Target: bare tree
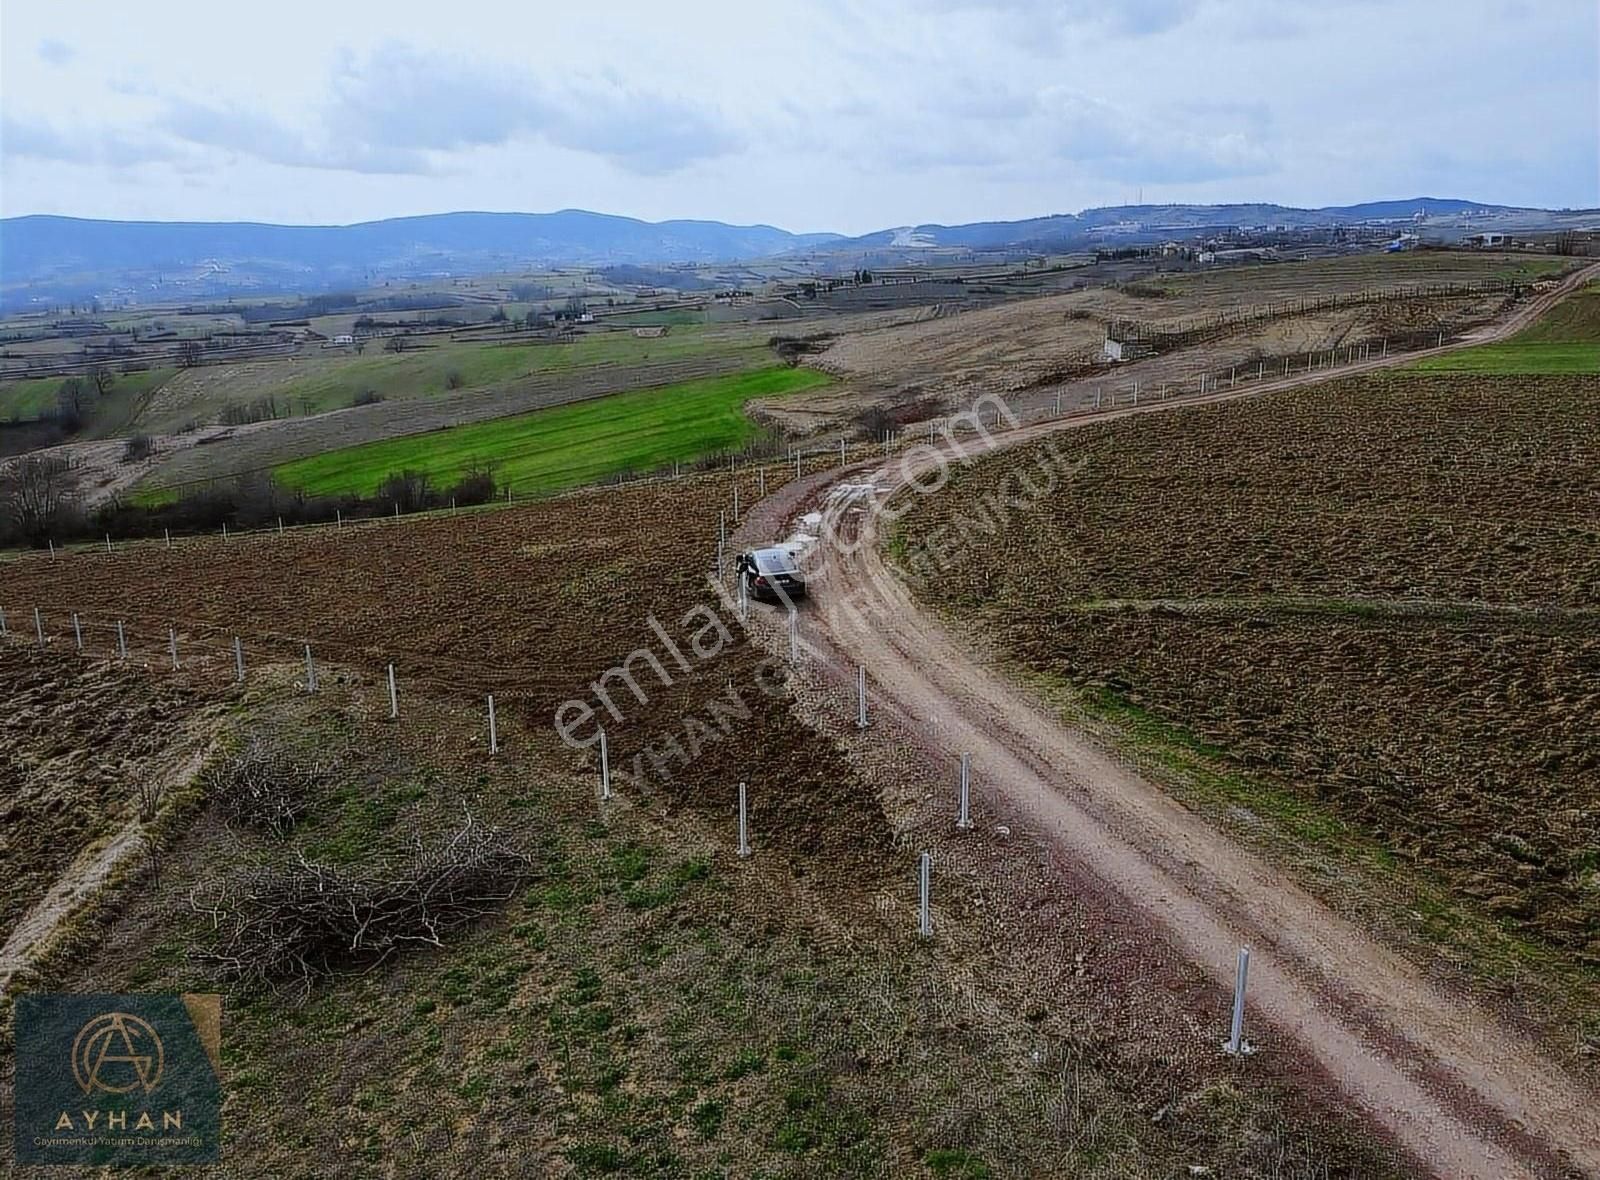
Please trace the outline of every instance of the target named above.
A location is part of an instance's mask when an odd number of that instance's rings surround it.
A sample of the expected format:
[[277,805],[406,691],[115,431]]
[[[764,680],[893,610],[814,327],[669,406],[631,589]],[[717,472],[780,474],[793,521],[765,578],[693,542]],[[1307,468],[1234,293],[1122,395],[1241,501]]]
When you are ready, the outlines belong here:
[[70,463],[65,457],[54,455],[26,455],[0,469],[0,535],[11,533],[30,543],[39,545],[67,525],[75,507],[75,502]]
[[199,366],[201,359],[201,347],[198,341],[186,340],[179,345],[178,354],[179,363],[183,368]]
[[404,351],[407,346],[406,338],[402,335],[397,334],[388,337],[385,343],[385,347],[387,351],[398,354]]
[[109,366],[102,364],[96,364],[89,369],[89,378],[98,394],[103,397],[110,392],[116,381],[115,375]]
[[59,388],[57,399],[57,419],[66,432],[75,433],[83,427],[93,400],[92,386],[79,377],[67,377]]

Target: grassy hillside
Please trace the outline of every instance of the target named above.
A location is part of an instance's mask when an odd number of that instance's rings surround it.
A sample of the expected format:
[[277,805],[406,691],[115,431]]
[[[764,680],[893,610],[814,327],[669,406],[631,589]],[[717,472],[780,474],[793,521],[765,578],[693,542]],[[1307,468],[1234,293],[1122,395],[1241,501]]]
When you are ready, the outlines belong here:
[[[85,433],[90,437],[101,437],[118,432],[135,416],[147,397],[174,376],[174,368],[156,368],[147,371],[118,375],[114,386],[104,398],[94,397],[89,426]],[[0,419],[33,420],[54,411],[64,377],[28,379],[0,384]]]
[[215,421],[227,405],[243,405],[262,398],[274,398],[284,415],[306,416],[347,407],[362,395],[377,394],[390,401],[437,398],[454,389],[496,388],[533,376],[618,367],[648,368],[677,360],[704,356],[747,357],[752,368],[762,362],[765,338],[756,333],[679,328],[663,338],[641,339],[628,332],[595,333],[562,344],[551,341],[457,341],[442,337],[416,342],[399,354],[386,351],[379,340],[370,342],[362,355],[332,348],[288,359],[185,371],[151,406],[140,426],[154,432],[170,432],[190,421]]
[[625,470],[644,470],[738,446],[756,434],[757,427],[742,411],[743,404],[751,398],[786,394],[825,385],[831,378],[815,370],[774,367],[752,372],[692,381],[497,420],[337,450],[280,466],[275,471],[281,482],[315,493],[372,493],[387,475],[407,468],[427,473],[439,483],[455,479],[474,466],[492,465],[498,478],[522,492],[550,491],[574,486]]
[[1562,302],[1528,328],[1508,340],[1418,361],[1412,368],[1422,372],[1463,372],[1497,374],[1600,374],[1600,284],[1592,284]]

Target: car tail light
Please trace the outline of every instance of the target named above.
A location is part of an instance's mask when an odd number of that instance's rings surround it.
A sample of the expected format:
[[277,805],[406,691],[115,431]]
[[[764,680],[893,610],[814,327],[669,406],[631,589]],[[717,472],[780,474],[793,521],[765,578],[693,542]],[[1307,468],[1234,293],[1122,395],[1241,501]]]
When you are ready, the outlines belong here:
[[758,576],[755,580],[755,585],[758,587],[765,587],[767,584],[767,579],[762,576]]

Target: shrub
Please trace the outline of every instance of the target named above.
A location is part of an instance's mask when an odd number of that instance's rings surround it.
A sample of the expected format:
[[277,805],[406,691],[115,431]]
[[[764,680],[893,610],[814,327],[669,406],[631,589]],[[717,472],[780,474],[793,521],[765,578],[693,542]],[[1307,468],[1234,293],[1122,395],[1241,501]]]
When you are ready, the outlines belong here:
[[138,434],[129,438],[126,443],[122,458],[122,463],[131,463],[144,460],[154,453],[153,439],[147,434]]

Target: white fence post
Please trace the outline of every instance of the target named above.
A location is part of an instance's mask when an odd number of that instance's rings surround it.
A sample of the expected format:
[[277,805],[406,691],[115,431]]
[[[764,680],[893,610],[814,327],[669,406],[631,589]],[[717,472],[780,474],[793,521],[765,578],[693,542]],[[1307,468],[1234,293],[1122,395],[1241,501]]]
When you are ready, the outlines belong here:
[[117,626],[117,634],[119,659],[126,661],[127,657],[127,650],[123,622],[118,619]]
[[802,457],[800,449],[796,448],[794,452],[795,466],[795,478],[800,479],[802,472],[801,466],[802,462]]
[[305,643],[304,650],[307,679],[307,688],[308,694],[315,694],[317,690],[317,674],[311,649],[309,643]]
[[105,534],[105,548],[107,553],[112,553],[112,546],[109,534]]
[[74,612],[72,616],[76,650],[81,653],[83,650],[83,643],[80,620],[78,615]]
[[798,632],[797,611],[791,606],[789,612],[789,656],[791,664],[796,662],[798,657]]
[[600,740],[601,782],[601,795],[602,801],[609,801],[611,796],[608,739],[605,731],[602,727],[599,731]]
[[222,522],[222,535],[224,540],[227,541],[229,537],[226,521]]
[[751,852],[748,840],[747,811],[747,786],[746,782],[739,782],[738,844],[737,855],[742,858],[749,856]]
[[733,487],[733,505],[732,503],[733,518],[736,523],[741,519],[740,506],[740,497],[738,484],[736,482]]
[[930,906],[931,867],[931,852],[923,851],[920,858],[919,884],[920,888],[919,921],[919,936],[928,937],[932,934]]
[[170,550],[172,546],[171,543],[170,528],[164,528],[165,547]]
[[0,636],[8,634],[5,615],[3,608],[0,608]]
[[764,498],[766,494],[765,479],[765,470],[763,466],[758,469],[758,496]]
[[241,639],[237,635],[234,640],[234,650],[236,669],[236,683],[243,683],[245,676],[245,666]]
[[956,825],[959,830],[970,830],[973,826],[970,816],[970,754],[965,752],[961,755],[958,817]]
[[488,705],[489,743],[491,756],[498,753],[498,741],[497,722],[494,698],[493,694],[489,694],[487,699]]
[[866,670],[864,665],[858,665],[858,709],[857,728],[865,730],[868,726],[868,713],[866,683]]
[[1233,1006],[1230,1039],[1224,1044],[1224,1051],[1232,1056],[1250,1052],[1242,1037],[1243,1017],[1250,956],[1248,947],[1241,947],[1238,953],[1235,996]]
[[42,617],[39,608],[35,607],[33,612],[36,626],[36,634],[39,645],[42,649],[45,645],[45,639],[42,624]]
[[390,716],[393,720],[398,718],[398,702],[394,663],[390,663],[387,667],[388,687],[390,706]]
[[169,645],[172,666],[175,671],[179,666],[176,634],[175,627],[169,627]]
[[842,437],[840,440],[840,466],[843,467],[846,463],[846,440]]
[[1062,412],[1062,392],[1058,389],[1055,395],[1055,408],[1054,412],[1056,417],[1060,417]]
[[46,539],[49,547],[49,556],[51,560],[55,560],[56,553],[55,548],[53,543],[53,539]]

